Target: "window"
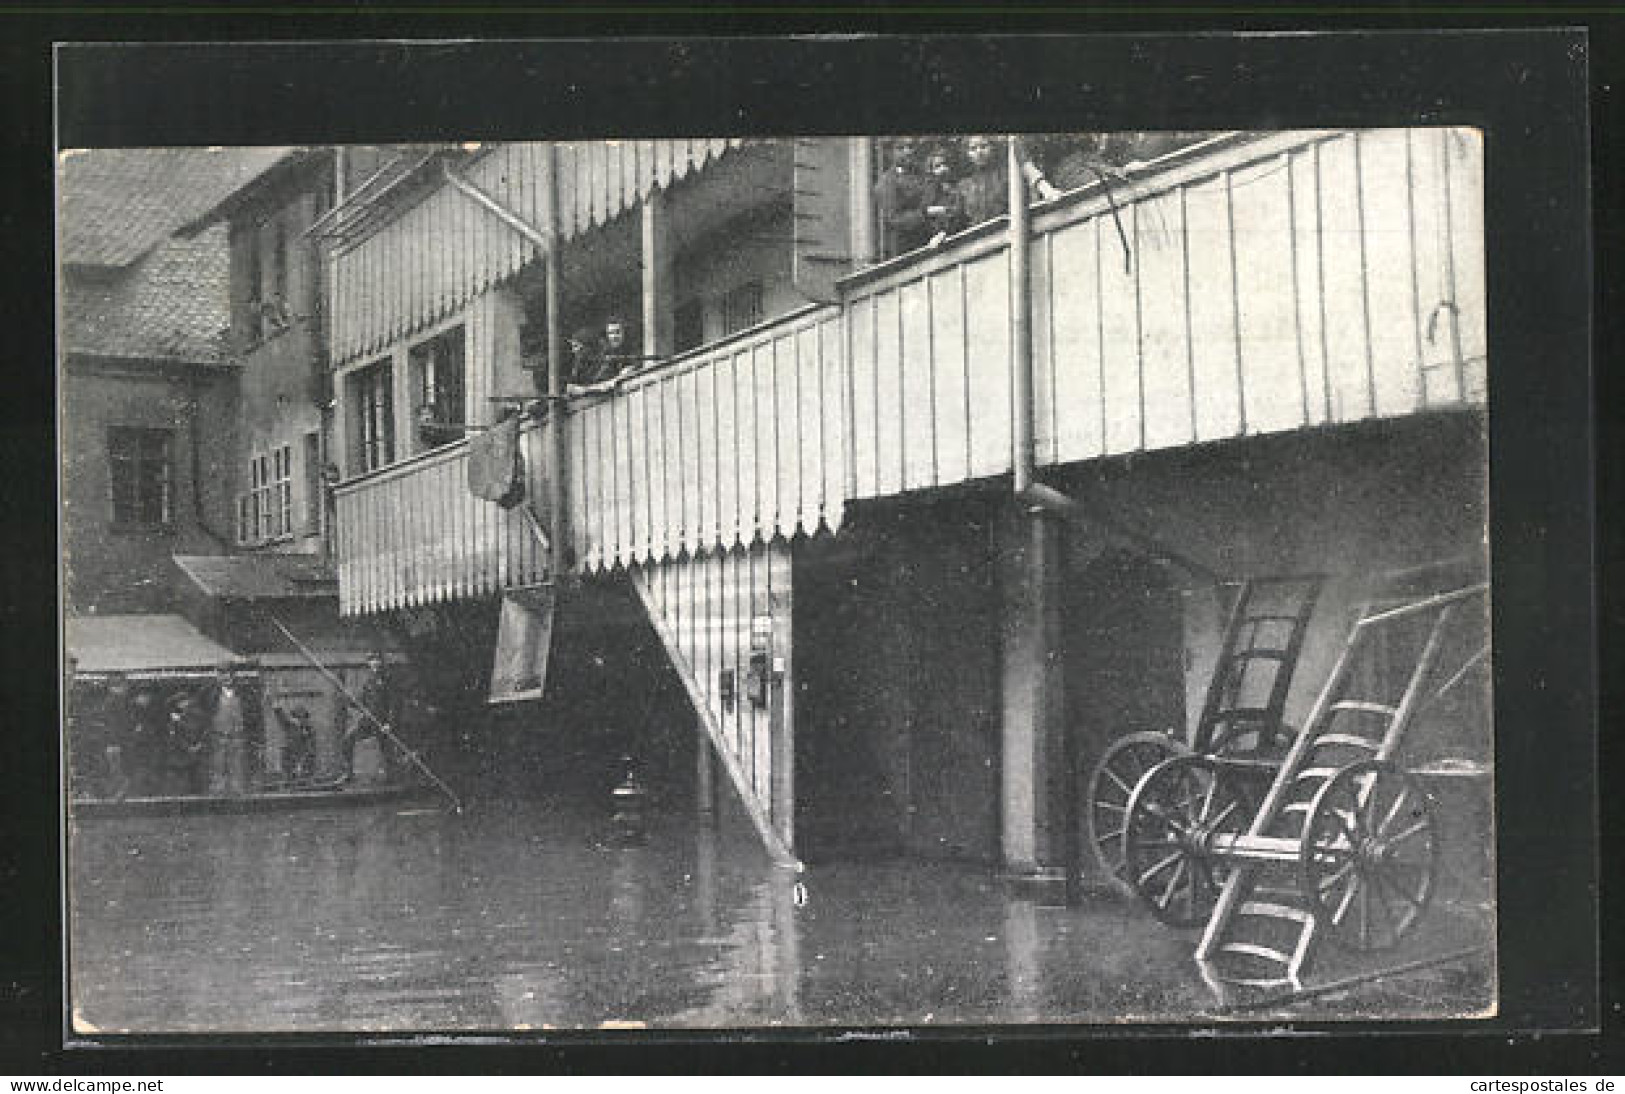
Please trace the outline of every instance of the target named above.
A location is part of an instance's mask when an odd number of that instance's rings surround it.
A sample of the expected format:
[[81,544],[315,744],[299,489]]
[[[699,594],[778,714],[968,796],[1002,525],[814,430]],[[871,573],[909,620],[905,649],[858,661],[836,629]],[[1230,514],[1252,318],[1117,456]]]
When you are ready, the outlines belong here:
[[127,427],[115,427],[109,430],[108,439],[113,525],[124,527],[162,527],[170,524],[172,487],[171,455],[172,437],[170,430]]
[[347,379],[350,411],[350,445],[349,460],[352,472],[359,474],[385,466],[394,460],[394,439],[392,379],[393,370],[387,359],[353,372]]
[[245,288],[246,308],[246,338],[250,344],[260,341],[264,327],[261,312],[261,304],[264,296],[262,263],[259,230],[257,226],[252,226],[246,231],[243,246],[246,256],[242,261],[247,275],[247,284]]
[[268,460],[263,454],[251,459],[251,484],[252,510],[255,517],[253,536],[255,541],[263,541],[271,537],[272,501]]
[[270,534],[274,538],[292,534],[292,451],[290,445],[282,445],[272,451],[272,491],[273,519]]
[[723,309],[724,336],[759,324],[763,318],[762,285],[758,280],[737,286],[723,297]]
[[673,318],[673,334],[674,352],[682,353],[700,346],[704,342],[703,329],[703,304],[701,300],[696,299],[684,303],[675,310]]
[[286,301],[288,285],[288,237],[282,216],[276,216],[266,226],[269,236],[267,251],[270,262],[268,282],[271,300],[278,303]]
[[249,342],[259,342],[271,338],[289,326],[292,318],[288,300],[291,251],[297,240],[289,229],[280,211],[264,221],[247,227],[242,245],[245,251],[240,272],[247,276],[243,296],[246,302],[245,320]]
[[464,378],[464,329],[459,326],[417,345],[410,350],[409,359],[415,394],[414,418],[418,424],[419,440],[426,447],[434,447],[462,437],[465,414],[463,386]]
[[242,544],[262,543],[292,535],[292,450],[290,444],[274,447],[269,454],[258,454],[249,461],[250,487],[248,492],[237,499],[237,539]]

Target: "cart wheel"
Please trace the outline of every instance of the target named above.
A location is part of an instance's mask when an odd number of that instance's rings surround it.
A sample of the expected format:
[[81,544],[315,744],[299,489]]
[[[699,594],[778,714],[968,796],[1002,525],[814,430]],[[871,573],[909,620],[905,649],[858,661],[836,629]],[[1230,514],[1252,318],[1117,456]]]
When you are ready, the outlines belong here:
[[1385,761],[1365,760],[1344,767],[1323,786],[1312,803],[1299,852],[1300,888],[1323,929],[1342,945],[1362,952],[1394,948],[1421,918],[1434,889],[1438,843],[1431,799],[1415,777]]
[[1124,866],[1128,882],[1161,922],[1178,927],[1195,926],[1210,917],[1229,867],[1210,850],[1214,835],[1243,833],[1251,822],[1251,807],[1216,761],[1204,755],[1182,755],[1162,762],[1145,775],[1130,798],[1123,838]]
[[1085,796],[1086,840],[1102,873],[1118,881],[1126,881],[1123,871],[1122,840],[1129,799],[1137,785],[1149,770],[1166,760],[1189,751],[1182,742],[1163,732],[1143,731],[1121,736],[1108,747],[1091,772]]

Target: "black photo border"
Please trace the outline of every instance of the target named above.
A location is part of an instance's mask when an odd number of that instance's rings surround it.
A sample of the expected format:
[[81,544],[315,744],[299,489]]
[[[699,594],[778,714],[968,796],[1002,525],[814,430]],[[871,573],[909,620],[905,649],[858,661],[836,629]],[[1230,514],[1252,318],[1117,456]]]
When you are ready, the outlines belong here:
[[[782,1070],[1267,1071],[1310,1068],[1449,1072],[1602,1066],[1619,997],[1601,974],[1598,788],[1618,749],[1598,736],[1598,624],[1617,620],[1619,600],[1597,585],[1593,420],[1616,381],[1592,368],[1591,108],[1601,80],[1593,53],[1600,34],[1580,28],[1417,29],[1414,16],[1385,26],[1380,13],[1323,35],[1266,12],[1180,20],[1089,17],[897,8],[845,27],[884,37],[779,37],[786,23],[743,7],[715,24],[614,13],[459,16],[445,7],[375,14],[121,15],[11,16],[0,25],[21,32],[4,46],[8,208],[13,212],[7,298],[25,321],[12,341],[12,398],[0,406],[7,504],[4,673],[14,700],[1,750],[12,783],[0,877],[20,899],[0,903],[0,931],[11,951],[0,979],[0,1068],[14,1072],[513,1071]],[[348,1039],[171,1042],[62,1051],[56,759],[56,583],[51,174],[52,127],[62,146],[362,142],[533,137],[1406,125],[1473,124],[1486,133],[1498,797],[1500,1017],[1483,1021],[1305,1026],[1265,1038],[1251,1025],[1194,1038],[1190,1027],[1007,1028],[921,1031],[902,1039],[834,1041],[828,1032],[586,1035],[502,1046],[363,1047]],[[830,32],[839,16],[804,10],[787,29]],[[469,38],[530,40],[405,44],[399,39]],[[972,28],[1039,34],[964,36]]]

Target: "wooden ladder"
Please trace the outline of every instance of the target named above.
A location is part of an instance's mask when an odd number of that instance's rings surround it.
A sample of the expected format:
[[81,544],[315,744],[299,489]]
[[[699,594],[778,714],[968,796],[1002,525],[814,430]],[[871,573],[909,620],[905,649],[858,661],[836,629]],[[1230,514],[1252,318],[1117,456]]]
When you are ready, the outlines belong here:
[[[1310,813],[1320,789],[1343,768],[1363,760],[1391,760],[1398,751],[1441,649],[1443,635],[1458,600],[1476,590],[1466,590],[1375,613],[1362,610],[1304,727],[1278,771],[1246,834],[1214,849],[1232,866],[1195,955],[1212,981],[1247,988],[1302,988],[1302,975],[1311,962],[1323,927],[1301,891],[1299,866]],[[1401,695],[1391,702],[1365,698],[1353,676],[1359,657],[1371,650],[1377,627],[1399,617],[1432,610],[1433,622]],[[1333,916],[1348,912],[1347,902]]]

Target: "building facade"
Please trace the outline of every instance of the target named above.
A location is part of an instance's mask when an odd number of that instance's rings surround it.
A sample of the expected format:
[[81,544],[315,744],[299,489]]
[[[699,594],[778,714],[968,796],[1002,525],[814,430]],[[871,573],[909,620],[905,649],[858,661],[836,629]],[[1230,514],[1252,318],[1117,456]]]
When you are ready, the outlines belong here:
[[[367,625],[340,621],[327,539],[327,395],[319,253],[303,233],[336,195],[336,153],[280,149],[187,150],[146,149],[69,152],[63,158],[60,187],[62,500],[67,654],[73,667],[69,749],[77,794],[147,794],[166,786],[155,742],[135,742],[128,709],[164,713],[208,689],[218,667],[231,661],[247,671],[247,768],[254,784],[282,779],[279,711],[302,705],[313,718],[323,774],[343,773],[339,741],[348,711],[330,682],[271,623],[290,625],[344,677],[358,678],[368,652],[389,644]],[[122,754],[119,771],[106,756],[109,746]]]
[[60,167],[61,368],[62,498],[65,594],[68,611],[79,614],[154,612],[173,609],[168,559],[175,553],[223,551],[232,537],[230,503],[213,472],[223,459],[227,434],[210,426],[235,414],[235,371],[221,336],[228,320],[226,237],[218,230],[183,239],[173,233],[184,221],[254,170],[256,163],[223,153],[166,150],[67,152]]
[[[1004,216],[963,225],[904,255],[879,255],[890,209],[876,180],[891,156],[868,138],[531,143],[416,151],[325,217],[340,480],[335,493],[340,605],[349,615],[487,619],[490,637],[504,592],[547,585],[562,600],[617,589],[635,599],[684,685],[704,742],[698,782],[729,786],[775,860],[894,853],[964,857],[1022,876],[1063,865],[1068,795],[1104,744],[1131,730],[1177,728],[1196,719],[1217,654],[1226,582],[1310,570],[1330,576],[1286,711],[1300,725],[1376,572],[1486,552],[1482,145],[1474,131],[1439,129],[1232,134],[1171,143],[1028,206],[1019,183]],[[611,317],[635,326],[639,360],[609,389],[566,391],[565,333]],[[504,508],[467,490],[469,463],[515,407],[526,499]]]

